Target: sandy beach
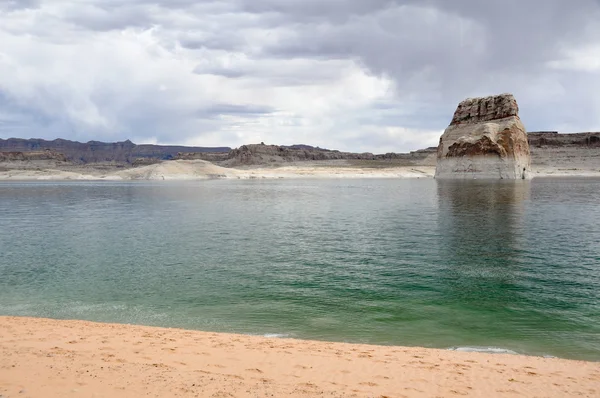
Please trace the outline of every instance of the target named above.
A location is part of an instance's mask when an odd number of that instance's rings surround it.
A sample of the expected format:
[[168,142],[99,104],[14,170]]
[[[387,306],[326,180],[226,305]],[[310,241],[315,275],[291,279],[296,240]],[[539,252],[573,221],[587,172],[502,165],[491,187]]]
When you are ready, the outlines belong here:
[[0,317],[0,396],[5,397],[255,397],[311,397],[316,396],[347,397],[442,397],[461,396],[484,397],[563,397],[570,396],[597,397],[600,393],[600,363],[511,355],[472,353],[430,349],[307,341],[114,324],[13,317]]

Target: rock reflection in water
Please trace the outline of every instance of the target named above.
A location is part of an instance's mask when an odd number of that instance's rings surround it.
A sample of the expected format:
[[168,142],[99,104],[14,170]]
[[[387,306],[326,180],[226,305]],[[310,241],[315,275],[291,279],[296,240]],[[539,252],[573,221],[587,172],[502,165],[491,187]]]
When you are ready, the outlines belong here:
[[440,215],[438,223],[440,231],[439,235],[443,240],[440,244],[440,254],[446,274],[446,286],[449,299],[458,301],[462,304],[470,303],[476,306],[487,306],[495,308],[517,300],[513,293],[517,290],[520,257],[525,247],[522,218],[524,211],[524,204],[530,197],[530,181],[525,181],[437,181],[437,187]]

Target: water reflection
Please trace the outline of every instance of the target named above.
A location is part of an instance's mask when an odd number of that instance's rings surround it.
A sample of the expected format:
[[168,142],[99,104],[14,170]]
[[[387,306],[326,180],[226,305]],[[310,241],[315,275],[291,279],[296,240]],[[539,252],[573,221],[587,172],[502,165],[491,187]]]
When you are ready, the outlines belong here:
[[518,267],[524,247],[523,217],[525,201],[530,197],[530,181],[493,182],[473,181],[437,181],[437,189],[440,215],[438,223],[441,240],[439,248],[442,265],[446,272],[446,292],[451,298],[463,304],[471,302],[476,306],[502,306],[515,300],[514,292],[518,283]]

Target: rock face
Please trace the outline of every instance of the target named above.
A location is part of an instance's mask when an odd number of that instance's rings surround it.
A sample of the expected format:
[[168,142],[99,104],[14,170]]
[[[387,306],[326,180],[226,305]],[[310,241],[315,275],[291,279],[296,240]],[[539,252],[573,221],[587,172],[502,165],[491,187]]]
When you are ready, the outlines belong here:
[[553,147],[574,148],[578,147],[585,148],[600,147],[600,132],[573,133],[567,134],[561,134],[557,132],[544,131],[546,132],[529,132],[528,135],[529,144],[531,148]]
[[43,151],[19,152],[0,152],[0,162],[17,162],[36,161],[47,160],[59,162],[66,162],[67,160],[63,154],[48,149]]
[[579,170],[596,171],[600,170],[600,132],[561,134],[557,132],[550,132],[532,132],[528,133],[529,142],[532,162],[534,169],[550,170],[554,169],[556,173],[563,173],[566,171],[574,171]]
[[145,144],[137,145],[129,141],[108,143],[96,141],[91,141],[84,143],[61,139],[50,141],[39,139],[26,139],[10,138],[5,140],[0,138],[0,152],[21,152],[25,153],[49,150],[63,154],[68,161],[78,164],[109,162],[123,163],[130,164],[141,161],[149,164],[156,161],[173,159],[179,152],[226,152],[232,148],[226,147],[209,148],[203,147],[167,146]]
[[437,154],[436,178],[441,179],[521,179],[530,178],[530,154],[527,134],[518,114],[518,104],[511,93],[487,97],[466,99],[460,103],[449,126],[441,136]]
[[267,145],[261,143],[244,145],[225,153],[179,153],[176,159],[187,160],[206,160],[227,167],[250,166],[263,166],[268,165],[279,166],[299,162],[348,160],[353,161],[375,161],[397,165],[434,165],[437,148],[429,148],[407,153],[389,153],[383,154],[343,152],[305,145],[293,145],[289,146]]

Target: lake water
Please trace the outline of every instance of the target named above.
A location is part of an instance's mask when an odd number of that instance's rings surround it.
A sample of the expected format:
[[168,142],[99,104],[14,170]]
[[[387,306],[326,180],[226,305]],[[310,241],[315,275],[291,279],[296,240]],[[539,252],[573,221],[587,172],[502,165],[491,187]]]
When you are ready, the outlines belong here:
[[600,179],[545,179],[498,183],[392,179],[366,180],[276,180],[176,182],[70,182],[0,183],[0,314],[65,318],[178,327],[203,330],[338,341],[448,348],[453,347],[497,348],[526,354],[600,360]]

